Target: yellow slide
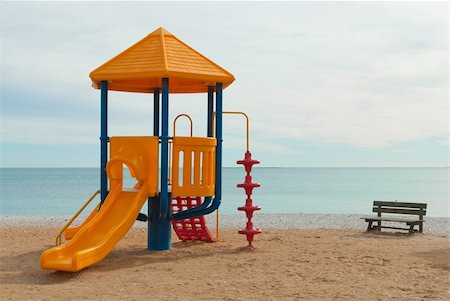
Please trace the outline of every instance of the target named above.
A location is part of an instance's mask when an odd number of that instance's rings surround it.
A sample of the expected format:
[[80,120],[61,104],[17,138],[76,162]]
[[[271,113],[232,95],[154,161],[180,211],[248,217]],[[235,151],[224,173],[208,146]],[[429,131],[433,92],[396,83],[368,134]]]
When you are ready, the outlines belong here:
[[[158,137],[110,137],[110,144],[111,158],[106,167],[106,171],[110,181],[110,190],[99,212],[96,207],[84,223],[66,233],[66,237],[72,239],[63,245],[52,248],[43,252],[40,259],[41,268],[52,270],[75,272],[100,261],[107,256],[118,241],[127,233],[134,223],[142,207],[149,197],[157,194],[158,180]],[[132,189],[123,189],[123,168],[125,164],[133,177],[137,180],[137,184]]]
[[70,241],[63,245],[52,248],[44,252],[41,256],[41,268],[45,269],[74,272],[78,271],[99,261],[106,257],[114,246],[131,228],[137,217],[148,196],[145,182],[142,187],[136,191],[121,191],[120,187],[110,192],[104,204],[99,212],[95,215],[93,219],[80,229]]

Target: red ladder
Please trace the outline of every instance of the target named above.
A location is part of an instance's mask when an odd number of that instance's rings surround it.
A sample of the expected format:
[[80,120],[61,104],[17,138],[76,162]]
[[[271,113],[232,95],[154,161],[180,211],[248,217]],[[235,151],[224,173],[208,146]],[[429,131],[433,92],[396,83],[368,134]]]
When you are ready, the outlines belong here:
[[[199,216],[193,218],[185,219],[176,221],[172,219],[172,225],[175,232],[180,240],[185,241],[191,240],[196,241],[216,242],[218,240],[212,236],[206,225],[205,216]],[[172,215],[189,209],[194,208],[202,204],[202,197],[177,197],[172,199],[171,204]]]

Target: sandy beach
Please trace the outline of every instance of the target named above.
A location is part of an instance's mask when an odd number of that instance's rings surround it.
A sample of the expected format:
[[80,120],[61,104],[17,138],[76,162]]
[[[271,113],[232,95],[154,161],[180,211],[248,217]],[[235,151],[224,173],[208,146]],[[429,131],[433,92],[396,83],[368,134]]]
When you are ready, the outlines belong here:
[[236,234],[236,229],[222,229],[220,243],[199,243],[181,242],[174,238],[173,249],[162,252],[150,252],[146,250],[147,230],[141,226],[135,227],[123,238],[103,261],[77,273],[70,273],[41,270],[39,266],[39,258],[42,251],[53,246],[58,227],[33,225],[21,226],[6,225],[3,221],[1,228],[1,300],[8,300],[230,300],[440,300],[448,300],[450,296],[450,251],[449,236],[426,233],[409,236],[397,233],[365,233],[364,228],[316,229],[287,229],[265,228],[263,234],[256,237],[254,250],[245,248],[246,242],[243,236]]

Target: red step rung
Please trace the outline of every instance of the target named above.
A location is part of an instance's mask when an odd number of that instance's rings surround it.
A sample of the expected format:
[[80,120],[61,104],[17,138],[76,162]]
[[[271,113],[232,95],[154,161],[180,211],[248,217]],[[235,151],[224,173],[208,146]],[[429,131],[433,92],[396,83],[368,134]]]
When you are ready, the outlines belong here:
[[[209,230],[206,225],[205,216],[200,216],[176,221],[172,220],[172,225],[175,232],[178,238],[183,241],[199,241],[214,242],[218,240],[210,234]],[[172,199],[171,203],[172,213],[173,214],[184,211],[189,209],[194,208],[202,204],[202,197],[177,197]]]

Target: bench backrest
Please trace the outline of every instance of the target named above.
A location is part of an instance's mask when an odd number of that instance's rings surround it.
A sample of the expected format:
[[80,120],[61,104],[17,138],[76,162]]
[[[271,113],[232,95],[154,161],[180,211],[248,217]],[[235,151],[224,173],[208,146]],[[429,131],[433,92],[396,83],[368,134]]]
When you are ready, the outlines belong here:
[[403,214],[414,215],[418,215],[421,221],[426,214],[427,203],[413,203],[384,201],[373,201],[373,212],[377,213],[380,218],[382,213]]

